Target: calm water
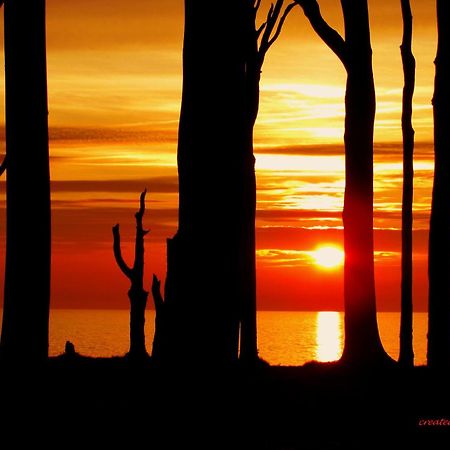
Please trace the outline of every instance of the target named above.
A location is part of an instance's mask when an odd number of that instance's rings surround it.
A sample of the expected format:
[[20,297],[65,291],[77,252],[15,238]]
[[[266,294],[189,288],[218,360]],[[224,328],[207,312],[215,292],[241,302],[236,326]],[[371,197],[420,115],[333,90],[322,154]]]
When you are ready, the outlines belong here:
[[[300,365],[312,360],[327,361],[338,359],[342,351],[343,339],[343,313],[331,312],[270,312],[264,311],[258,313],[258,338],[260,356],[274,365]],[[50,320],[50,355],[62,354],[66,340],[70,340],[81,354],[93,356],[109,356],[125,354],[128,348],[129,317],[127,310],[52,310]],[[378,317],[380,332],[385,349],[393,358],[397,359],[399,350],[398,338],[400,317],[398,313],[379,313]],[[414,313],[414,339],[415,361],[417,365],[426,364],[426,345],[427,317],[426,313]],[[154,325],[154,311],[148,310],[146,324],[147,348],[151,350]]]
[[[301,365],[311,360],[330,361],[338,359],[342,353],[343,343],[343,313],[335,312],[283,312],[261,311],[258,314],[258,340],[260,356],[273,365]],[[127,352],[129,343],[129,313],[125,310],[52,310],[50,317],[50,355],[54,356],[63,353],[66,340],[73,342],[77,351],[83,355],[94,356],[112,356],[123,355]],[[400,317],[399,313],[378,312],[378,320],[381,337],[386,350],[394,359],[398,359],[399,347],[399,329]],[[416,365],[426,364],[427,313],[414,313],[414,348]],[[154,311],[149,309],[146,313],[146,327],[147,347],[150,351],[154,330]],[[2,315],[0,308],[0,320]]]

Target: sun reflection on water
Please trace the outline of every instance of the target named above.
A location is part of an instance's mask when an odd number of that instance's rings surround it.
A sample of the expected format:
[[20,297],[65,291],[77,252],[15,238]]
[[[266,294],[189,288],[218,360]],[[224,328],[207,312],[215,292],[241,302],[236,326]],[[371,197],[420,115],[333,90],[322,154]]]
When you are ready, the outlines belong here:
[[342,353],[343,347],[343,336],[341,315],[337,312],[322,311],[317,313],[316,320],[316,360],[322,362],[333,361],[339,359]]

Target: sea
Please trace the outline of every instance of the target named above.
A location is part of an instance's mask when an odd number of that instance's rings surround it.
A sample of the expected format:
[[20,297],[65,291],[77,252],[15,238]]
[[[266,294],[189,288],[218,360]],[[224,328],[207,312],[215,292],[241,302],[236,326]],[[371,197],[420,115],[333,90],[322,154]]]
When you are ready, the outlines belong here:
[[[338,360],[342,353],[344,338],[344,316],[343,312],[327,311],[259,311],[257,315],[258,327],[258,350],[261,357],[272,365],[302,365],[310,361],[319,361],[324,362]],[[64,352],[66,340],[72,342],[77,352],[86,356],[101,357],[122,356],[127,352],[129,344],[129,310],[54,309],[50,311],[49,346],[49,356],[56,356]],[[399,347],[400,313],[396,312],[379,312],[377,316],[380,334],[384,348],[394,359],[398,359]],[[413,340],[415,359],[415,365],[426,365],[427,312],[416,312],[413,316]],[[145,328],[147,349],[151,351],[154,328],[155,310],[147,310]],[[0,308],[0,320],[2,315]]]
[[[313,360],[326,362],[339,359],[343,349],[344,329],[344,316],[342,312],[326,311],[309,312],[273,311],[259,311],[257,316],[258,324],[258,343],[259,355],[272,365],[301,365]],[[75,310],[53,309],[50,314],[50,337],[49,354],[53,356],[63,353],[66,341],[72,342],[77,352],[86,356],[105,357],[124,355],[128,351],[129,341],[129,312],[125,310]],[[398,359],[399,345],[400,314],[395,312],[378,312],[378,321],[381,339],[385,349],[394,359]],[[426,354],[427,314],[418,312],[413,315],[415,365],[426,365]],[[155,312],[149,309],[146,313],[146,323],[145,327],[147,348],[150,352],[153,337]]]

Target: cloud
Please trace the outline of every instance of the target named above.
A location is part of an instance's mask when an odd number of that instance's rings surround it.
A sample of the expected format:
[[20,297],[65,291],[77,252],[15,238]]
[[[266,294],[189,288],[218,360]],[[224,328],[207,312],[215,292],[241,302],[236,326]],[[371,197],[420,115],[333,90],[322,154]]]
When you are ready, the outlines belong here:
[[[324,156],[345,156],[344,144],[296,145],[275,145],[259,144],[255,146],[255,154],[293,155]],[[401,142],[374,142],[374,156],[375,160],[385,161],[386,158],[397,161],[401,160],[403,149]],[[416,142],[415,149],[415,159],[433,159],[433,142]]]
[[145,179],[121,180],[75,180],[71,181],[67,180],[58,180],[51,183],[53,192],[104,192],[113,193],[117,192],[140,193],[145,187],[149,193],[178,193],[178,178],[170,176],[162,176]]
[[[175,176],[162,176],[143,179],[119,180],[55,180],[51,182],[51,191],[56,194],[59,193],[140,193],[146,187],[150,197],[154,193],[178,193],[178,178]],[[5,182],[0,180],[0,192],[5,192]],[[120,201],[120,199],[114,199],[114,201]],[[99,199],[94,200],[99,202]]]
[[[50,127],[49,131],[50,141],[58,141],[95,142],[138,143],[147,142],[158,143],[165,142],[176,143],[178,139],[176,125],[168,129],[158,128],[138,130],[139,129],[115,128],[59,127]],[[151,127],[151,124],[146,125]]]

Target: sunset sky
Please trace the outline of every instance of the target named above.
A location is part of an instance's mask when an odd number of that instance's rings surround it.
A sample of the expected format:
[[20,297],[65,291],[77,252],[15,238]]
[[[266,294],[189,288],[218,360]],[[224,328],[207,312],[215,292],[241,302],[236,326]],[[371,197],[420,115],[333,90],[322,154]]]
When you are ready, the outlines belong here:
[[[120,222],[125,256],[131,260],[134,235],[134,217],[140,191],[146,186],[149,192],[145,225],[152,230],[146,241],[146,278],[148,288],[153,271],[165,278],[165,240],[176,232],[178,203],[176,165],[177,132],[181,94],[182,66],[183,0],[79,0],[75,2],[47,0],[48,75],[51,166],[53,198],[53,279],[52,306],[72,308],[128,308],[128,282],[116,267],[112,252],[111,226]],[[258,308],[274,310],[341,310],[343,306],[342,268],[326,269],[317,265],[311,253],[320,245],[341,245],[344,180],[343,132],[345,73],[337,57],[318,39],[299,8],[293,9],[280,39],[270,51],[263,68],[260,112],[255,133],[258,192],[257,234]],[[401,135],[400,120],[403,79],[399,47],[402,35],[400,1],[369,0],[377,100],[375,143],[375,203],[377,299],[379,310],[398,310],[400,300]],[[432,125],[433,62],[436,46],[435,2],[412,0],[415,21],[414,50],[417,61],[417,73],[414,118],[416,132],[414,224],[415,309],[427,310],[427,242],[433,166]],[[342,32],[342,17],[338,0],[321,0],[322,13],[332,25]],[[5,219],[4,180],[1,182],[0,281],[3,285]],[[4,112],[1,100],[1,137],[4,141]],[[31,230],[33,217],[27,217]],[[263,12],[269,3],[263,1]],[[0,91],[4,92],[3,76]]]

